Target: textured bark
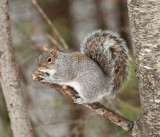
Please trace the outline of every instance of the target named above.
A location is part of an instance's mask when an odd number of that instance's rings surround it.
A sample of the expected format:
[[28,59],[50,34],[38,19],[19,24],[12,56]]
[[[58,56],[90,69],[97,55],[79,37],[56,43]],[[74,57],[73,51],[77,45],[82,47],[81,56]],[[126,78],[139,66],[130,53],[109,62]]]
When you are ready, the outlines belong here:
[[128,0],[128,6],[130,22],[133,44],[134,54],[136,65],[136,73],[139,83],[139,88],[141,104],[141,116],[139,122],[138,121],[135,127],[134,127],[137,132],[133,135],[135,136],[154,137],[159,137],[160,135],[160,1],[158,0]]
[[[123,129],[129,132],[131,132],[134,125],[134,122],[129,120],[118,114],[112,110],[109,109],[103,105],[97,102],[96,103],[86,104],[83,105],[85,106],[96,112],[107,119],[114,123],[118,126],[119,126]],[[68,87],[65,89],[64,90],[62,86],[56,84],[52,84],[47,82],[42,82],[42,80],[39,76],[39,72],[37,71],[36,71],[32,74],[33,80],[35,80],[44,84],[56,90],[73,99],[77,98],[77,92],[72,88]]]
[[22,91],[20,84],[20,81],[17,67],[16,66],[14,59],[15,59],[11,39],[11,33],[9,20],[8,5],[8,0],[0,0],[0,66],[1,76],[0,74],[1,85],[5,99],[11,123],[11,127],[13,132],[14,137],[32,137],[31,126],[28,116],[28,114]]

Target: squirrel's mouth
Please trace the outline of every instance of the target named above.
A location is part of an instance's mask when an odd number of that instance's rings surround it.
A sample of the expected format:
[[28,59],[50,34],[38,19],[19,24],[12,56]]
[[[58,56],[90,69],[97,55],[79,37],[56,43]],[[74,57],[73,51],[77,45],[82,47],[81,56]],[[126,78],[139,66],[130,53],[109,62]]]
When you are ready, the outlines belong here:
[[40,71],[44,71],[48,69],[44,66],[39,66],[38,69]]

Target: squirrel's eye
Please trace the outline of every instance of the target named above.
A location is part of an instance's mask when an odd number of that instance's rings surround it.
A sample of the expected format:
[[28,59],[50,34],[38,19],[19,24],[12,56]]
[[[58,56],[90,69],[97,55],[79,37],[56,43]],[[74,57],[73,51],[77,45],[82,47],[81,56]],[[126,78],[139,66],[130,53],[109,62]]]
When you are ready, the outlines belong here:
[[48,62],[51,62],[52,61],[51,58],[48,58]]
[[52,63],[52,58],[50,57],[48,57],[47,60],[48,63]]

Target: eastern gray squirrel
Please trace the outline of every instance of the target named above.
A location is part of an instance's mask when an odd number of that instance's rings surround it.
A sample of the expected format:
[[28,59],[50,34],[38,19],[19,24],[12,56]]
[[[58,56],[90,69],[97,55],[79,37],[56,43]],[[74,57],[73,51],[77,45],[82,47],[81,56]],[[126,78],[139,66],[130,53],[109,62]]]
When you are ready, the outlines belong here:
[[90,103],[97,102],[105,96],[108,98],[111,98],[115,96],[122,80],[125,78],[128,71],[129,61],[129,56],[128,49],[124,40],[117,34],[110,31],[103,31],[99,30],[91,33],[87,36],[81,45],[81,52],[66,53],[60,52],[54,47],[50,50],[45,48],[45,46],[42,47],[42,52],[38,58],[39,65],[38,69],[40,73],[39,75],[43,80],[44,82],[48,82],[58,84],[64,86],[69,86],[73,88],[78,92],[79,98],[75,99],[74,102],[79,104],[86,103]]

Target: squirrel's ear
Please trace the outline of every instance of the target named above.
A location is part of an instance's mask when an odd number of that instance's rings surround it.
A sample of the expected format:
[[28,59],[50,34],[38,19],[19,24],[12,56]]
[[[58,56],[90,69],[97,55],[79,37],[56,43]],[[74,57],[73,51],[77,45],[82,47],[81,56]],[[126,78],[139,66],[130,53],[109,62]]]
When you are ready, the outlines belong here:
[[42,51],[48,50],[47,49],[45,46],[45,45],[42,46]]
[[57,49],[55,45],[51,50],[51,53],[55,55],[56,58],[57,56]]

